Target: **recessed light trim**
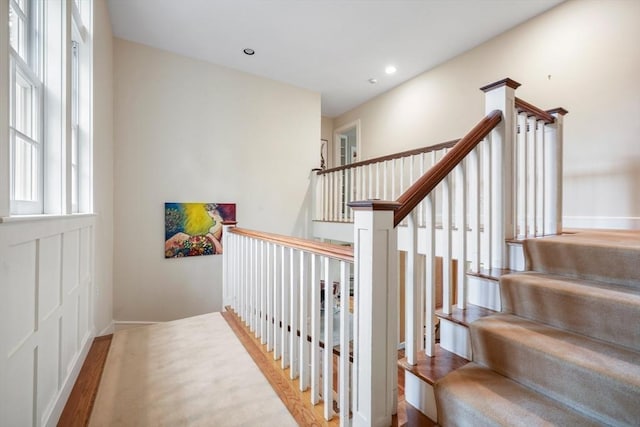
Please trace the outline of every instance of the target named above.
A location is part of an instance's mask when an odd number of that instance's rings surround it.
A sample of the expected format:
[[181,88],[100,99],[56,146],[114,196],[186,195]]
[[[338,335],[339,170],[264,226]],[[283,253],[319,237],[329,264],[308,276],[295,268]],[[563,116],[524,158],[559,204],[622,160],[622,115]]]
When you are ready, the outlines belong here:
[[245,48],[243,51],[243,53],[249,56],[251,56],[255,54],[255,51],[253,49],[249,48]]
[[396,67],[392,65],[388,65],[385,69],[385,73],[390,75],[395,73],[397,71]]
[[368,78],[368,82],[371,84],[375,84],[379,81],[375,78],[370,78],[369,80]]

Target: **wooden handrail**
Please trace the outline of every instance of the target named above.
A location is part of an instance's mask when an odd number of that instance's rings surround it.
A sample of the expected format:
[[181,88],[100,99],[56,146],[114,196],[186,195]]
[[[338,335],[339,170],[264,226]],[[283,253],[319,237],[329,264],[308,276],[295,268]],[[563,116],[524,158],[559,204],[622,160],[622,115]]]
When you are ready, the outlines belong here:
[[515,105],[518,112],[525,112],[529,116],[534,116],[538,120],[543,120],[546,124],[554,123],[555,119],[552,115],[545,111],[521,99],[516,97],[515,100]]
[[396,159],[439,150],[453,147],[460,139],[457,139],[430,146],[409,150],[392,154],[374,158],[353,163],[320,171],[318,175],[330,173],[357,167]]
[[494,110],[485,117],[446,154],[442,158],[438,163],[433,166],[420,178],[403,193],[396,201],[402,205],[394,212],[394,226],[396,226],[455,168],[498,124],[502,119],[502,112],[499,110]]
[[343,246],[298,238],[235,227],[229,228],[231,233],[266,241],[288,247],[312,253],[347,262],[353,262],[353,247]]

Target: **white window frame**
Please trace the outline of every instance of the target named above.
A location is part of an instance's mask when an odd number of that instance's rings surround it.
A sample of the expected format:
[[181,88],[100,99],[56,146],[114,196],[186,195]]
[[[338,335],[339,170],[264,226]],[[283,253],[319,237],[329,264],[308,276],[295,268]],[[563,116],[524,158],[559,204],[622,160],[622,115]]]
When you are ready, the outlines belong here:
[[[93,212],[92,117],[92,22],[93,0],[0,0],[0,25],[0,46],[0,75],[2,83],[0,90],[0,222],[11,216],[62,215]],[[16,50],[12,46],[10,20],[25,31],[12,32],[25,42],[15,43]],[[22,115],[15,113],[22,99],[28,100],[31,107],[30,114]],[[29,180],[20,180],[20,162],[33,172]],[[38,154],[31,164],[25,161],[32,152]],[[15,98],[21,93],[16,90],[22,90],[31,97]],[[29,169],[23,169],[26,178]],[[73,57],[77,50],[77,62]]]
[[[26,58],[22,57],[12,46],[8,45],[10,79],[9,80],[9,120],[10,194],[10,211],[14,214],[27,214],[42,213],[43,207],[43,96],[41,72],[42,60],[42,10],[37,0],[24,0],[27,11],[23,12],[16,0],[9,0],[9,6],[23,19],[27,21],[26,40]],[[31,145],[36,151],[30,179],[31,185],[36,187],[33,193],[34,199],[30,200],[16,200],[16,155],[17,137]],[[32,88],[31,101],[31,128],[30,136],[17,129],[16,118],[16,81],[18,73]]]

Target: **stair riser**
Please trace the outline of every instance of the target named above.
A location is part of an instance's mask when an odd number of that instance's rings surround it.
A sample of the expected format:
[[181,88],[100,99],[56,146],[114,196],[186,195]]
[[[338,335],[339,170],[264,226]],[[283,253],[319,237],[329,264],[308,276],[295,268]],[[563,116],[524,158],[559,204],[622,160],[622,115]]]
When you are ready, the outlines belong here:
[[437,420],[437,413],[434,392],[432,385],[422,380],[408,371],[405,371],[405,397],[406,401],[425,415],[432,420]]
[[472,360],[471,340],[470,342],[469,331],[466,326],[441,318],[440,321],[440,346],[444,349],[464,358],[468,360]]
[[497,311],[501,311],[501,302],[500,289],[498,281],[478,276],[468,275],[467,295],[468,301],[471,304]]
[[[639,366],[640,360],[635,363],[627,363],[629,370],[625,375],[608,373],[604,370],[596,371],[593,366],[579,365],[568,359],[564,359],[555,354],[546,353],[495,334],[492,329],[481,327],[472,324],[470,329],[474,352],[474,361],[490,368],[499,373],[578,410],[605,423],[613,425],[634,425],[640,417],[640,370]],[[598,355],[592,352],[595,359]]]
[[541,283],[527,280],[526,276],[502,276],[500,287],[503,311],[560,328],[620,345],[640,351],[640,295],[611,292],[606,290],[599,294],[598,289],[588,288],[578,292],[568,288],[563,288],[562,284],[551,280]]

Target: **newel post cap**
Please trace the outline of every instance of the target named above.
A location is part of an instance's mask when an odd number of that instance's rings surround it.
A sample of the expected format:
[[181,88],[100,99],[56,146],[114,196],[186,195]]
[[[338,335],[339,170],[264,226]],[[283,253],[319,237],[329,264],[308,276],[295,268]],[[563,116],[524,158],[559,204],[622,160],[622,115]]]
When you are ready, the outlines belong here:
[[368,200],[348,202],[348,206],[355,210],[388,211],[394,211],[398,209],[401,205],[398,201],[390,201],[375,199],[370,199]]
[[491,83],[480,88],[485,93],[503,86],[508,86],[508,87],[513,89],[517,89],[521,84],[509,78],[507,78]]

